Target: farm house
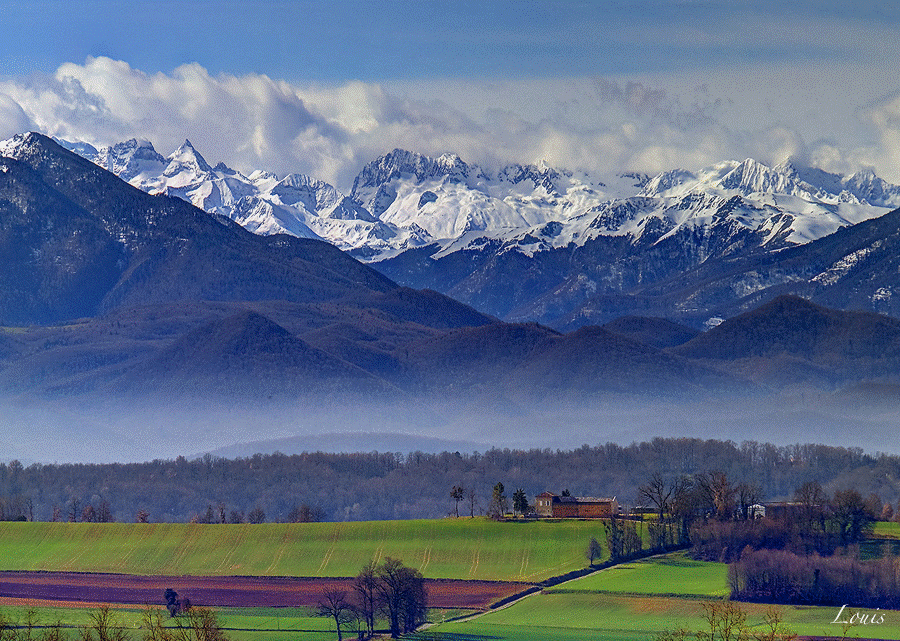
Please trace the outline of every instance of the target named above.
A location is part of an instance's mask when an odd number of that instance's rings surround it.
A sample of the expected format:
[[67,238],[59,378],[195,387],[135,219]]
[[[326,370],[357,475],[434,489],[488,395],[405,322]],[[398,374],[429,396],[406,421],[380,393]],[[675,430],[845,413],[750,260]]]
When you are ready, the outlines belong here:
[[607,518],[614,514],[618,515],[620,510],[619,505],[615,497],[611,498],[583,497],[562,496],[546,491],[536,496],[535,504],[536,512],[539,516],[553,518]]

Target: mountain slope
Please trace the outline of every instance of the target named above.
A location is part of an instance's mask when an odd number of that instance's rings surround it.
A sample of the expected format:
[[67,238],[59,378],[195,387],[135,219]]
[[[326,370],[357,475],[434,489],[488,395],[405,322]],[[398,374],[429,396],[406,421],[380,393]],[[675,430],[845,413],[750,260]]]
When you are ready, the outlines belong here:
[[650,286],[632,289],[628,296],[608,296],[589,299],[574,313],[583,322],[619,314],[665,315],[698,326],[711,317],[728,318],[754,308],[782,294],[802,296],[819,304],[840,309],[866,309],[893,316],[900,316],[900,284],[897,277],[900,265],[900,209],[882,216],[850,226],[815,241],[778,252],[715,259]]
[[805,382],[840,384],[852,381],[884,378],[895,381],[900,377],[900,320],[869,312],[850,312],[825,308],[795,296],[781,296],[751,311],[729,319],[707,332],[669,351],[682,357],[709,362],[727,363],[727,369],[767,381],[794,385]]
[[404,350],[404,360],[408,369],[407,384],[426,392],[473,399],[502,398],[517,402],[547,401],[566,402],[596,398],[609,394],[634,394],[647,397],[666,396],[676,397],[719,390],[746,390],[746,383],[720,372],[599,327],[585,327],[565,335],[538,324],[496,324],[480,327],[454,330],[445,335],[413,344]]
[[[260,170],[246,176],[221,164],[211,167],[188,141],[165,159],[148,142],[132,140],[99,151],[84,145],[69,145],[147,192],[176,195],[214,214],[222,215],[259,234],[287,233],[296,236],[324,239],[370,263],[396,283],[445,293],[486,313],[514,322],[537,321],[563,329],[609,321],[617,315],[636,313],[675,317],[682,309],[619,305],[629,298],[711,262],[776,253],[820,239],[840,229],[877,217],[900,205],[900,187],[886,183],[870,172],[844,177],[789,161],[771,167],[751,159],[724,162],[693,172],[678,168],[653,177],[630,173],[600,177],[538,165],[513,165],[491,172],[449,153],[433,158],[398,148],[368,163],[356,178],[349,197],[313,177],[291,174],[281,178]],[[619,301],[606,311],[604,301]],[[837,295],[827,303],[841,305]]]
[[611,332],[625,336],[647,345],[661,349],[678,346],[683,344],[700,334],[698,330],[663,319],[639,316],[624,316],[604,324],[603,328]]
[[[33,305],[8,304],[3,322],[53,322],[81,315],[92,315],[120,306],[190,299],[211,300],[252,300],[283,299],[298,302],[338,299],[364,291],[387,292],[396,284],[326,243],[286,236],[259,237],[223,219],[213,218],[180,199],[147,195],[36,133],[18,138],[16,147],[5,152],[20,162],[4,160],[7,170],[0,173],[0,193],[6,194],[0,206],[8,258],[1,269],[5,296],[40,296],[40,284],[64,281]],[[42,212],[38,218],[29,215],[32,210]],[[33,255],[39,258],[36,270],[32,262]],[[61,260],[63,276],[58,275]]]
[[147,363],[129,372],[116,382],[116,387],[139,389],[143,392],[154,389],[190,395],[206,395],[213,393],[263,394],[269,397],[296,397],[301,394],[314,395],[356,392],[385,393],[392,387],[365,371],[312,346],[269,319],[253,311],[246,310],[206,324],[185,334]]
[[[616,309],[600,316],[578,311],[589,298],[626,295],[671,279],[710,261],[745,256],[772,254],[821,238],[844,227],[882,215],[900,202],[900,189],[868,174],[846,178],[785,163],[771,168],[751,160],[722,163],[695,174],[681,170],[666,173],[634,185],[632,193],[584,183],[557,188],[561,174],[545,171],[546,180],[525,181],[533,191],[527,197],[507,190],[501,201],[513,207],[514,214],[488,222],[483,216],[460,223],[464,199],[455,192],[499,194],[500,179],[472,179],[473,169],[451,171],[442,163],[429,163],[394,152],[363,172],[369,203],[375,204],[373,193],[394,194],[382,216],[423,227],[436,239],[431,244],[388,255],[372,264],[398,282],[435,289],[508,321],[535,320],[568,329],[587,323],[605,322],[622,313],[644,313],[640,310]],[[444,196],[455,205],[450,215],[435,208]],[[391,158],[402,167],[387,171],[383,165]],[[574,193],[590,193],[592,199],[573,197]],[[673,310],[661,310],[658,314],[671,317]],[[532,211],[528,220],[514,217]],[[474,205],[483,213],[485,204]]]

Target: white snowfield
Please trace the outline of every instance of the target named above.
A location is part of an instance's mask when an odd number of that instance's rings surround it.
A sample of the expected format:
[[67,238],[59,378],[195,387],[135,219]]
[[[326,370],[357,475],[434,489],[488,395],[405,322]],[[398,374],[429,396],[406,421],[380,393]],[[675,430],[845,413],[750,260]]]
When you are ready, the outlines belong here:
[[[762,246],[806,243],[900,206],[900,189],[867,171],[846,177],[787,162],[771,167],[753,160],[723,162],[695,173],[678,168],[652,177],[634,172],[602,177],[536,165],[512,165],[493,173],[450,154],[435,158],[397,149],[367,164],[356,179],[349,196],[320,180],[297,173],[281,177],[261,170],[245,175],[220,163],[212,168],[188,140],[166,158],[157,153],[149,141],[134,139],[99,149],[83,143],[58,142],[146,192],[180,197],[207,211],[230,218],[256,234],[285,233],[301,237],[323,239],[371,263],[394,256],[410,248],[428,246],[430,255],[438,257],[463,249],[478,249],[488,245],[529,255],[549,249],[583,244],[600,236],[627,236],[636,241],[659,242],[686,229],[706,237],[713,228],[729,225],[757,232]],[[11,155],[20,137],[0,142],[0,155]]]

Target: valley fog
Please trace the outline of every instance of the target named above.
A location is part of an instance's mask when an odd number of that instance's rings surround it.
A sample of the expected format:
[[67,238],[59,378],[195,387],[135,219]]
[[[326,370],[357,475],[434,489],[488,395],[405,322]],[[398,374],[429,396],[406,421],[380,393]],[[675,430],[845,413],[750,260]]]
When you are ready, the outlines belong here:
[[609,397],[593,401],[522,403],[481,401],[469,404],[456,399],[375,403],[359,399],[276,401],[230,398],[176,399],[103,397],[52,400],[44,399],[5,398],[0,403],[0,449],[4,460],[18,459],[24,463],[122,463],[201,456],[206,453],[225,458],[248,457],[256,453],[347,452],[484,452],[492,448],[568,450],[610,442],[625,445],[658,437],[683,437],[782,444],[817,443],[887,453],[900,453],[895,430],[900,411],[875,397],[840,395],[814,391],[791,395],[688,399]]

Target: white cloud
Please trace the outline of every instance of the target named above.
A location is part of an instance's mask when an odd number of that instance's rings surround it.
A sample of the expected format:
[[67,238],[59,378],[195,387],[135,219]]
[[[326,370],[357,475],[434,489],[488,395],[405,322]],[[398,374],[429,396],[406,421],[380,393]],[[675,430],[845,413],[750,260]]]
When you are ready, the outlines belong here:
[[34,124],[19,104],[12,98],[4,93],[0,92],[0,139],[6,139],[18,133],[34,128]]
[[[635,169],[652,173],[678,166],[694,169],[726,159],[751,157],[775,163],[790,155],[808,158],[827,168],[846,171],[872,165],[883,177],[898,180],[897,160],[900,149],[900,96],[870,102],[873,106],[861,112],[846,94],[823,100],[830,79],[826,75],[811,79],[798,94],[788,71],[776,73],[769,68],[749,69],[736,78],[733,73],[646,78],[585,78],[423,81],[389,85],[354,81],[338,86],[303,86],[257,74],[213,76],[199,64],[182,65],[169,74],[147,74],[123,62],[100,57],[60,66],[52,77],[0,80],[0,120],[7,136],[30,127],[64,138],[105,146],[134,136],[149,139],[164,155],[188,137],[212,164],[220,160],[245,172],[259,167],[280,173],[305,172],[347,189],[363,164],[396,146],[433,155],[452,151],[467,160],[493,166],[510,162],[547,162],[558,166],[604,172]],[[852,122],[854,131],[829,136],[835,122]]]

